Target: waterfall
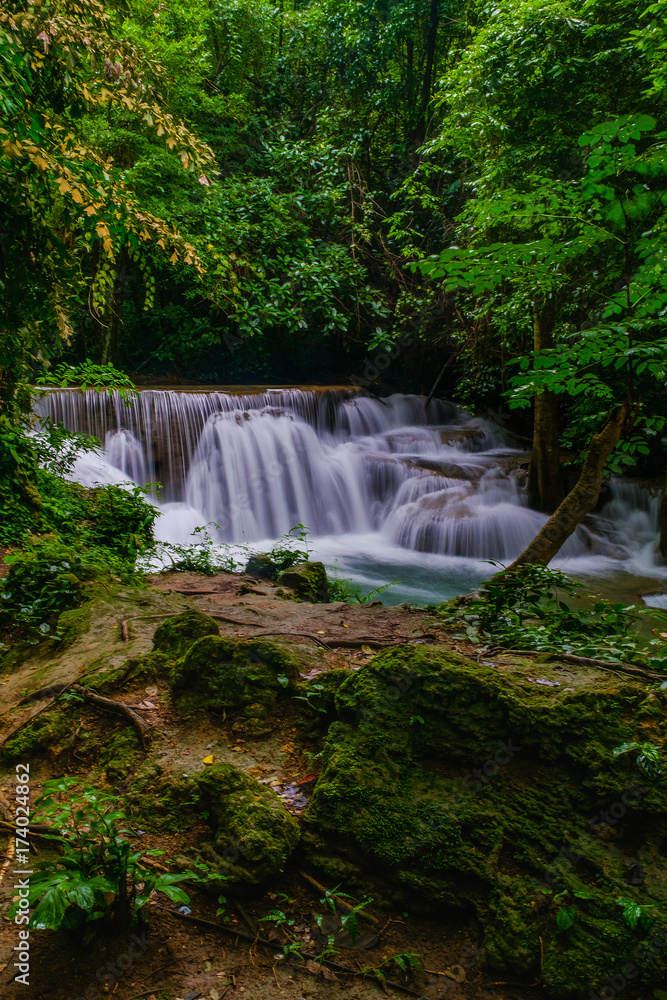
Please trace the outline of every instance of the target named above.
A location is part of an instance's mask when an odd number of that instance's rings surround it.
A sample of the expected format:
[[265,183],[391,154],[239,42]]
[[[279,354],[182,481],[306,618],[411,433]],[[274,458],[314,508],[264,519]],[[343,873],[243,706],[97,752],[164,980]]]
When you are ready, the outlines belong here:
[[[324,552],[335,538],[350,558],[371,544],[378,559],[384,551],[412,553],[410,558],[439,557],[507,562],[519,554],[545,522],[545,516],[530,509],[515,471],[522,456],[506,433],[492,422],[474,418],[450,403],[432,400],[426,409],[423,397],[396,394],[381,400],[357,389],[268,389],[241,393],[195,390],[140,390],[129,404],[116,393],[50,389],[35,400],[35,410],[72,430],[97,435],[105,449],[99,454],[83,454],[73,472],[82,482],[160,482],[163,488],[157,533],[163,540],[184,542],[197,525],[209,524],[217,542],[259,543],[280,537],[298,523],[306,525]],[[650,564],[657,530],[657,503],[631,484],[612,482],[611,497],[598,518],[589,519],[567,542],[558,558],[576,560],[606,552],[620,559],[641,557]]]

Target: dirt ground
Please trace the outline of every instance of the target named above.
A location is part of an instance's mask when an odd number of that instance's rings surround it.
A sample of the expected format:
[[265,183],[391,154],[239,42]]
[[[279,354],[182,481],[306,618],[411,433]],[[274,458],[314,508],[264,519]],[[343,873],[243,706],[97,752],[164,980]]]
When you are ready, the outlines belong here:
[[[367,1000],[387,994],[451,1000],[539,1000],[546,995],[539,984],[506,983],[485,966],[479,931],[472,917],[456,912],[429,914],[367,907],[375,920],[361,923],[362,935],[354,944],[339,934],[335,969],[315,960],[324,945],[314,919],[325,912],[321,891],[306,878],[298,852],[285,872],[263,895],[225,904],[223,914],[216,916],[217,901],[196,886],[189,887],[190,913],[181,914],[161,896],[147,904],[148,932],[100,940],[84,948],[81,940],[48,931],[30,931],[30,986],[14,982],[18,927],[5,916],[0,925],[0,998],[40,1000],[94,1000],[112,996],[117,1000],[223,1000],[262,1000],[269,997],[285,1000]],[[305,665],[304,678],[336,666],[361,666],[381,647],[398,641],[451,644],[433,616],[404,607],[300,604],[275,598],[269,585],[223,574],[208,578],[186,573],[152,577],[149,590],[102,595],[93,607],[90,628],[65,653],[37,653],[14,672],[0,678],[0,739],[4,740],[26,719],[49,705],[51,695],[20,705],[22,698],[49,685],[76,680],[100,662],[111,666],[150,650],[153,632],[162,619],[192,606],[214,615],[223,636],[263,636],[291,647]],[[252,738],[240,735],[233,717],[222,719],[201,711],[184,719],[173,711],[165,683],[128,685],[114,697],[140,709],[151,732],[150,753],[183,774],[202,769],[204,758],[233,763],[274,789],[297,819],[303,812],[316,779],[317,760],[312,747],[298,742],[295,707],[280,710],[268,735]],[[0,912],[6,914],[15,892],[15,865],[7,823],[12,817],[12,771],[4,768],[0,798],[5,827],[0,826]],[[91,768],[70,752],[30,762],[33,802],[44,778],[64,773],[86,775]],[[135,829],[136,843],[144,849],[159,847],[168,859],[196,843],[205,833],[200,819],[187,834],[153,835]],[[262,918],[277,908],[286,913],[306,960],[290,964],[282,958],[283,935]],[[90,705],[82,716],[82,728],[95,727],[110,737],[124,723]],[[419,954],[424,972],[407,980],[398,967],[382,964],[392,956],[407,952]],[[393,986],[362,976],[362,969],[382,967]],[[43,858],[50,844],[35,836],[33,861]],[[642,994],[628,987],[623,1000],[639,1000]]]

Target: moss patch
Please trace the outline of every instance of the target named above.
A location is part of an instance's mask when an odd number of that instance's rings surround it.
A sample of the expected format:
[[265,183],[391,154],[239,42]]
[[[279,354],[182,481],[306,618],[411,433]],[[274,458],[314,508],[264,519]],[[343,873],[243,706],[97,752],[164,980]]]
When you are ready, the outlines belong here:
[[260,724],[281,693],[291,690],[299,674],[299,664],[292,655],[273,643],[251,640],[238,640],[207,636],[198,640],[172,668],[170,679],[177,707],[181,710],[204,708],[216,711],[243,709],[249,721],[255,719]]
[[199,776],[198,783],[204,808],[210,813],[210,821],[214,829],[214,841],[202,850],[203,857],[228,879],[227,888],[256,887],[279,874],[299,842],[299,827],[296,821],[286,810],[274,792],[230,764],[220,764],[209,768]]
[[307,562],[296,564],[278,575],[278,583],[292,590],[294,597],[298,600],[313,603],[327,603],[329,599],[328,594],[328,582],[324,565],[320,562]]
[[198,611],[189,610],[168,619],[156,629],[153,639],[153,649],[174,658],[182,657],[196,640],[205,636],[219,636],[219,629],[214,619],[209,616]]
[[90,626],[91,606],[89,601],[82,606],[62,612],[58,618],[57,629],[57,635],[60,640],[59,649],[63,649],[69,646],[80,636],[86,633]]
[[43,753],[49,749],[54,750],[60,744],[65,744],[71,738],[75,728],[73,713],[55,708],[41,714],[26,724],[13,736],[9,738],[2,748],[1,755],[3,762],[9,762],[18,761],[29,762],[31,757],[39,753]]
[[199,790],[193,777],[177,776],[155,761],[148,761],[142,765],[130,786],[126,799],[130,815],[143,827],[153,832],[175,832],[187,830],[201,811]]
[[[457,654],[426,649],[399,647],[384,651],[342,683],[335,698],[341,721],[331,727],[323,756],[323,770],[305,818],[304,846],[310,859],[332,878],[340,878],[415,906],[459,908],[475,915],[484,928],[486,956],[493,967],[518,975],[536,975],[540,968],[540,937],[543,943],[542,980],[555,996],[585,995],[629,961],[641,968],[633,951],[648,932],[627,927],[615,899],[628,895],[645,905],[655,905],[656,931],[667,914],[667,868],[658,851],[667,834],[667,789],[642,777],[631,760],[613,759],[611,751],[618,743],[640,737],[662,743],[665,723],[647,709],[645,688],[599,672],[572,673],[542,664],[518,662],[502,670],[480,665]],[[626,876],[631,860],[639,859],[646,878],[643,884],[630,887]],[[571,929],[558,930],[557,911],[567,905],[577,912]],[[657,982],[658,965],[641,976]],[[552,679],[553,687],[533,682]]]

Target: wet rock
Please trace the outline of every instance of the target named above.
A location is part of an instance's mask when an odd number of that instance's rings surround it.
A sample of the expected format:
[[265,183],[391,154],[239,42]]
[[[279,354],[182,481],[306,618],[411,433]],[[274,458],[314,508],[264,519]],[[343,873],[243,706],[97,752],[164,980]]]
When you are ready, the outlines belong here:
[[266,553],[252,555],[249,559],[245,569],[246,574],[261,580],[275,580],[278,575],[278,570],[274,561],[270,555]]
[[[613,758],[613,747],[647,733],[659,745],[667,733],[663,697],[659,716],[641,683],[563,664],[557,675],[560,686],[533,684],[535,661],[517,661],[497,667],[477,663],[455,653],[431,649],[398,647],[382,652],[341,684],[335,699],[340,721],[331,726],[322,758],[323,768],[304,818],[304,851],[329,880],[345,880],[349,888],[430,911],[447,907],[474,914],[483,930],[487,960],[494,969],[522,976],[540,975],[551,996],[587,997],[613,971],[633,961],[642,934],[626,925],[617,899],[628,896],[628,862],[639,861],[645,880],[631,889],[638,904],[655,907],[655,932],[664,930],[661,914],[667,898],[667,868],[658,848],[667,836],[667,790],[664,783],[642,776],[631,757]],[[571,907],[576,911],[574,923],[562,931],[558,926],[558,910]],[[542,679],[554,681],[549,661],[539,665]],[[656,966],[643,973],[656,984],[661,978]]]
[[210,813],[210,820],[215,832],[213,842],[202,849],[202,855],[218,871],[228,879],[222,889],[254,888],[279,875],[298,843],[300,835],[298,823],[286,810],[274,792],[230,764],[218,764],[199,774],[197,781],[203,807]]
[[296,599],[310,603],[328,603],[329,599],[328,590],[328,582],[324,565],[320,562],[307,562],[296,564],[278,575],[278,582],[284,587],[291,588]]
[[192,610],[184,612],[168,619],[157,628],[153,637],[153,649],[173,657],[183,656],[196,640],[204,636],[219,636],[219,629],[214,619],[201,612]]
[[213,636],[205,636],[194,643],[185,655],[171,668],[170,681],[177,706],[182,710],[204,708],[216,711],[245,709],[249,721],[254,720],[254,728],[259,727],[281,693],[290,692],[299,675],[299,663],[294,657],[275,644],[256,640],[238,640]]

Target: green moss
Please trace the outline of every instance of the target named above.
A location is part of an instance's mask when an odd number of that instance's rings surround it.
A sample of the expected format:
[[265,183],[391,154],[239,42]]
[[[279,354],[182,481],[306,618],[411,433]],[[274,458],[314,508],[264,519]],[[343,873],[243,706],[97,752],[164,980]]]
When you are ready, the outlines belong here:
[[238,640],[207,636],[194,643],[186,655],[172,667],[170,679],[177,706],[182,710],[201,708],[220,711],[244,708],[249,718],[264,718],[280,694],[291,689],[299,674],[299,665],[292,655],[272,643],[253,640]]
[[215,621],[209,616],[197,611],[191,610],[176,615],[168,619],[157,628],[153,637],[153,649],[174,658],[183,656],[196,640],[204,636],[219,636],[219,630]]
[[199,791],[196,782],[192,777],[178,776],[155,761],[147,761],[139,770],[131,784],[126,799],[130,815],[145,829],[156,832],[181,832],[187,830],[201,811]]
[[99,760],[100,770],[105,776],[109,783],[116,784],[125,779],[135,766],[142,756],[142,749],[137,735],[133,727],[127,726],[113,734],[101,747]]
[[150,652],[142,656],[131,658],[126,661],[102,671],[89,672],[79,682],[82,686],[89,687],[94,690],[100,692],[113,690],[123,685],[139,681],[150,681],[162,679],[166,677],[172,662],[168,656],[162,653]]
[[324,565],[320,562],[308,562],[295,564],[278,575],[278,583],[291,589],[295,598],[309,603],[328,602],[328,582]]
[[214,832],[214,841],[201,854],[222,874],[226,876],[228,888],[256,887],[277,876],[296,847],[299,840],[299,825],[286,810],[274,792],[232,765],[220,763],[199,774],[198,784],[204,806],[209,811]]
[[89,602],[81,606],[70,610],[63,611],[58,618],[57,629],[57,635],[60,641],[59,649],[63,649],[70,645],[89,630],[91,611],[90,603]]
[[[638,798],[642,817],[621,799],[642,777],[630,761],[613,760],[612,748],[645,730],[645,688],[608,675],[518,661],[502,671],[453,654],[427,648],[399,647],[382,653],[341,683],[335,700],[341,721],[331,727],[323,755],[323,769],[305,817],[304,847],[310,859],[334,879],[352,862],[350,881],[390,901],[431,908],[450,907],[473,913],[484,929],[484,945],[490,965],[513,975],[537,975],[540,967],[540,937],[543,944],[543,982],[555,996],[582,995],[602,984],[606,975],[631,960],[642,935],[625,926],[616,898],[630,894],[625,872],[628,859],[640,857],[647,882],[630,890],[640,903],[656,906],[657,926],[667,912],[667,870],[658,848],[667,835],[667,788],[646,782]],[[556,921],[558,908],[568,905],[578,910],[573,928],[559,933]],[[652,738],[661,742],[666,725],[651,714]],[[539,686],[530,680],[553,678],[558,687]],[[601,818],[612,805],[619,817],[607,823]],[[552,897],[563,889],[568,894],[558,902]],[[582,890],[592,898],[583,900],[573,894]]]
[[29,762],[34,755],[56,748],[59,743],[65,743],[72,735],[74,728],[72,714],[64,710],[55,709],[41,714],[21,728],[14,736],[9,738],[2,749],[2,760],[7,762],[18,761]]

